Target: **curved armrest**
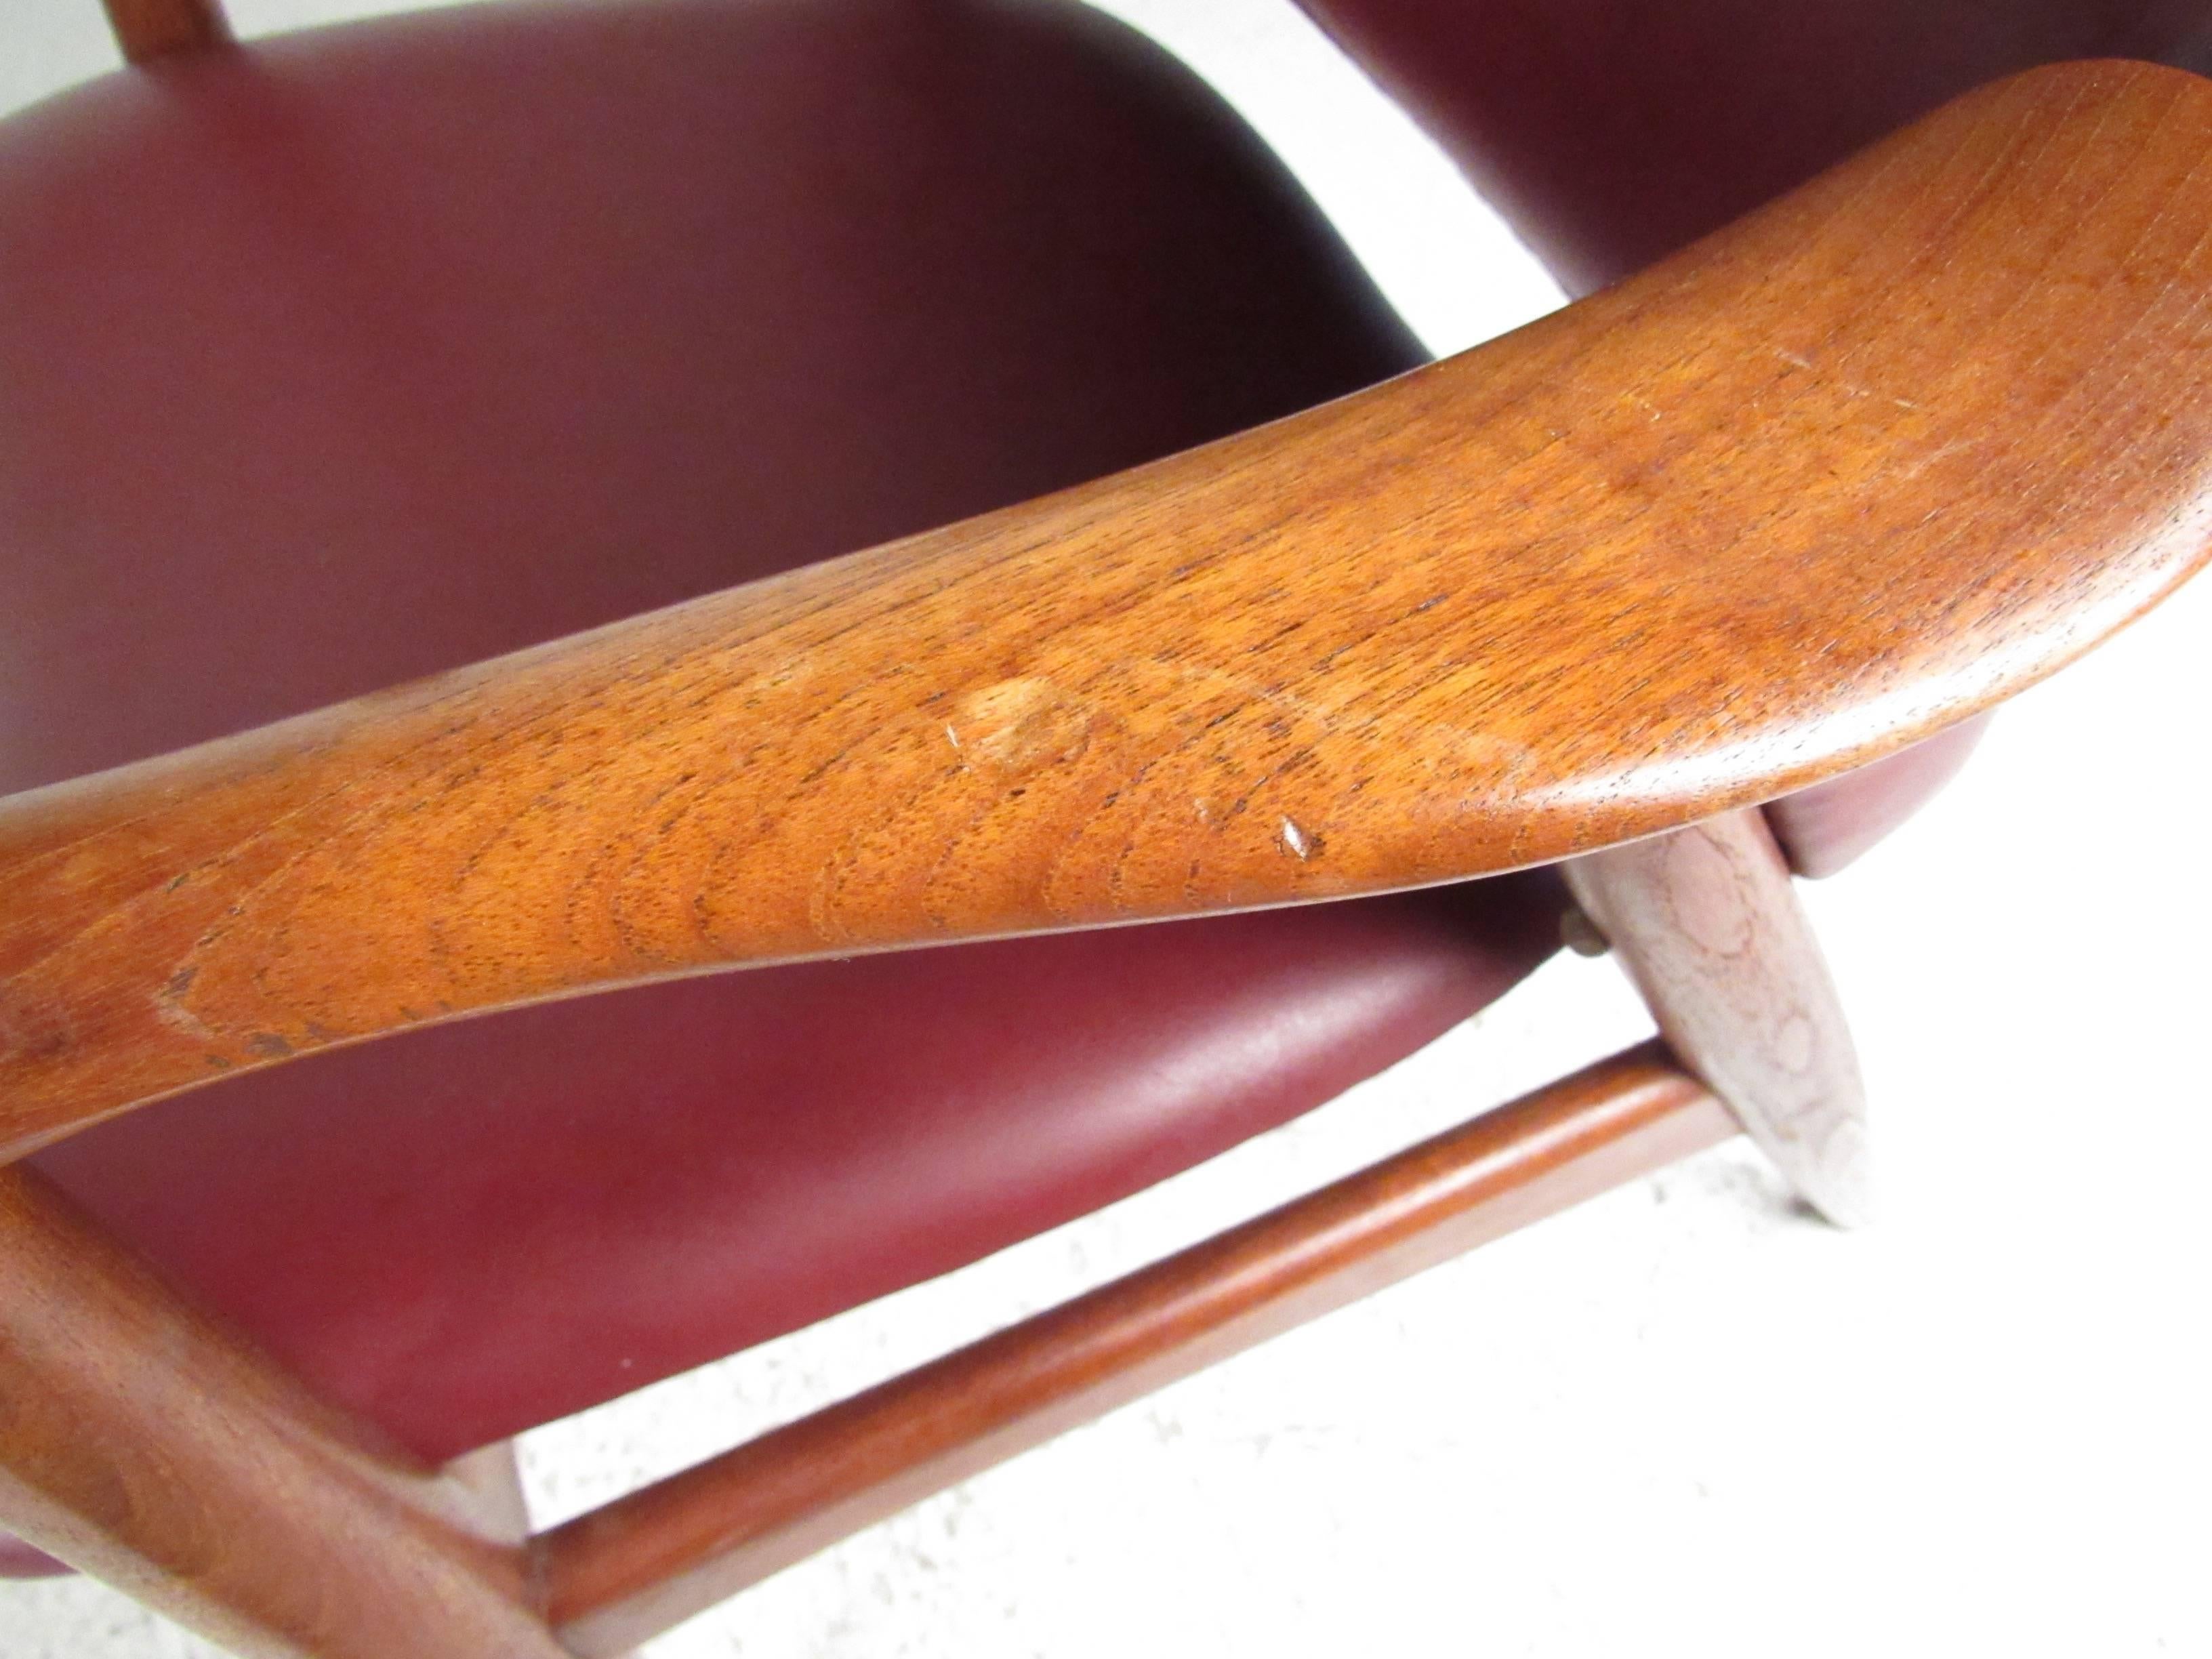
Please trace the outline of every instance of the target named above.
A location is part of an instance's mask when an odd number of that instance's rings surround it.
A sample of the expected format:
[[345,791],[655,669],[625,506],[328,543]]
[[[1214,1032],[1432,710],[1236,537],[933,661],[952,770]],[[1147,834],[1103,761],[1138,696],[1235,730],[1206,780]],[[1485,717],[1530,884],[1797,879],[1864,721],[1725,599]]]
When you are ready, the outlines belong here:
[[2028,685],[2142,611],[2201,562],[2207,548],[2212,87],[2176,72],[2116,63],[2051,69],[1982,91],[1638,278],[1480,349],[1295,418],[1061,495],[161,759],[0,802],[0,1153],[232,1070],[421,1023],[660,975],[943,940],[1121,922],[1407,887],[1550,861],[1770,798],[1891,752]]

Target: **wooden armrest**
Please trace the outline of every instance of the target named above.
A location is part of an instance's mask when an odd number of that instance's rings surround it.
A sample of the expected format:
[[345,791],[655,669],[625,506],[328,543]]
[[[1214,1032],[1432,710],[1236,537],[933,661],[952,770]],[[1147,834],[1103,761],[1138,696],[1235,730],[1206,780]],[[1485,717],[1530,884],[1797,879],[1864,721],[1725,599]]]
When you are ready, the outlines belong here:
[[1052,497],[174,755],[0,803],[0,1156],[226,1073],[421,1023],[663,975],[878,948],[1245,908],[1440,882],[1559,859],[1771,798],[1891,752],[2031,684],[2150,605],[2204,558],[2212,88],[2178,71],[2099,63],[2039,71],[1978,93],[1634,280],[1482,349],[1300,416]]

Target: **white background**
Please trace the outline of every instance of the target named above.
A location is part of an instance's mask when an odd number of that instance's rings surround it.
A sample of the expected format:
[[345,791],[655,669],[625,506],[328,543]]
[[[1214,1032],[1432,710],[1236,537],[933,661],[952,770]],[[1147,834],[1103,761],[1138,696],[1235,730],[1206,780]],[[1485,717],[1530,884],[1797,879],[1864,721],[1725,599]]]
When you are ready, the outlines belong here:
[[[2212,1655],[2212,1358],[2203,1269],[2212,1256],[2203,936],[2212,913],[2199,811],[2212,580],[2003,717],[1964,781],[1859,867],[1808,893],[1856,1024],[1875,1104],[1881,1221],[1848,1237],[1792,1216],[1775,1181],[1741,1143],[1622,1191],[1134,1406],[793,1570],[652,1646],[652,1656],[1054,1656],[1638,1655]],[[1118,1207],[933,1284],[528,1437],[526,1455],[538,1519],[554,1520],[1188,1241],[1633,1039],[1647,1028],[1610,963],[1567,960],[1440,1045],[1307,1120]],[[1217,82],[1296,167],[1432,347],[1471,344],[1556,302],[1549,286],[1430,148],[1280,0],[1115,0]],[[0,1586],[0,1656],[120,1659],[210,1651],[92,1583]],[[112,63],[93,0],[12,0],[0,25],[0,109],[26,101]],[[302,0],[234,0],[247,33],[377,8]]]

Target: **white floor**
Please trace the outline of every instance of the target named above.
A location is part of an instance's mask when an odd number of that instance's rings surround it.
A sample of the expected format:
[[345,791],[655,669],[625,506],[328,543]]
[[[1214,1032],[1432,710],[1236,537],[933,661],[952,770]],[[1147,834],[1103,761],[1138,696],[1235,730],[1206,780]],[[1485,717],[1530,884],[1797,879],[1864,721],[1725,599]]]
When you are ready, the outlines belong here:
[[[1877,1109],[1882,1220],[1851,1237],[1795,1218],[1773,1179],[1740,1144],[1617,1194],[1158,1395],[827,1553],[653,1645],[651,1656],[1047,1656],[1598,1655],[2211,1655],[2212,1340],[2206,1331],[2212,1088],[2203,1054],[2212,882],[2201,852],[2211,580],[2007,714],[1965,781],[1860,867],[1808,893],[1856,1022]],[[530,1437],[526,1451],[535,1512],[551,1521],[1171,1248],[1640,1036],[1643,1018],[1608,962],[1562,961],[1477,1024],[1309,1119],[1121,1206],[943,1280]],[[1416,138],[1276,0],[1116,0],[1214,76],[1291,154],[1434,345],[1462,345],[1547,303],[1524,264],[1500,278],[1495,228]],[[0,1657],[143,1659],[211,1651],[91,1583],[0,1587]],[[94,0],[15,0],[0,36],[0,107],[92,70],[101,60]],[[234,0],[250,29],[364,7]]]

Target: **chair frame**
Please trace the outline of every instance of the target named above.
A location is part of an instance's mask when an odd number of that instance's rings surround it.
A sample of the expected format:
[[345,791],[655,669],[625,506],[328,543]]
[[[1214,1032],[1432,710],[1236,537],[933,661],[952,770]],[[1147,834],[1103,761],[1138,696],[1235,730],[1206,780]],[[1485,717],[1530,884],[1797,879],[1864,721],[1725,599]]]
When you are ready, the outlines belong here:
[[[526,1536],[497,1457],[428,1468],[325,1405],[187,1305],[20,1162],[0,1166],[0,1518],[33,1543],[240,1651],[354,1656],[614,1654],[885,1515],[1169,1381],[1443,1259],[1748,1129],[1819,1210],[1844,1222],[1863,1212],[1861,1088],[1840,1010],[1759,802],[1896,751],[2043,677],[2163,594],[2204,559],[2203,537],[2154,533],[2193,499],[2179,464],[2212,445],[2212,414],[2178,368],[2138,377],[2087,351],[2063,392],[2100,417],[2067,428],[2123,501],[2100,513],[2053,493],[2042,450],[1987,461],[1971,487],[1940,465],[1947,434],[1905,390],[1864,382],[1860,343],[1833,322],[1823,362],[1740,343],[1855,272],[1869,192],[1949,223],[1944,171],[2032,125],[2041,144],[1996,189],[2027,199],[2086,167],[2116,201],[2127,175],[2182,180],[2212,149],[2212,95],[2158,70],[2051,71],[1983,94],[1635,283],[1516,337],[1310,415],[1012,512],[161,761],[0,803],[0,948],[44,1003],[80,1013],[71,1039],[0,1053],[0,1158],[194,1084],[214,1054],[234,1068],[277,1058],[408,1024],[391,1011],[426,995],[456,1013],[622,982],[630,963],[548,954],[465,1000],[410,976],[404,932],[424,885],[399,860],[340,918],[284,912],[285,948],[308,951],[374,908],[400,919],[374,939],[392,975],[363,1000],[305,986],[282,1032],[222,990],[223,975],[273,947],[252,926],[177,988],[159,1041],[127,1022],[98,1022],[105,986],[140,981],[228,894],[222,866],[275,811],[493,708],[580,760],[592,753],[561,723],[644,648],[665,666],[627,720],[665,730],[687,672],[759,685],[750,638],[826,605],[862,627],[837,680],[867,686],[867,641],[910,651],[899,585],[1023,586],[1044,547],[1059,572],[1093,560],[1138,587],[1186,571],[1127,541],[1138,523],[1164,548],[1280,489],[1340,501],[1346,480],[1327,458],[1395,441],[1408,462],[1459,475],[1528,410],[1483,388],[1539,385],[1565,361],[1593,375],[1640,361],[1646,384],[1735,447],[1827,441],[1828,480],[1745,469],[1738,485],[1907,506],[2020,498],[2071,515],[2023,574],[1994,529],[1889,555],[1884,582],[1940,554],[1943,585],[1990,599],[1936,615],[1917,589],[1836,673],[1750,642],[1720,712],[1694,675],[1651,693],[1636,638],[1700,625],[1684,565],[1602,556],[1644,582],[1629,629],[1573,689],[1610,722],[1595,745],[1544,703],[1504,712],[1475,763],[1510,782],[1457,836],[1318,858],[1326,817],[1287,796],[1264,864],[1244,848],[1165,903],[1114,873],[1003,883],[963,912],[920,903],[895,881],[811,933],[769,904],[736,915],[686,969],[1310,898],[1561,861],[1580,930],[1617,952],[1663,1035],[1124,1279],[539,1535]],[[993,668],[979,651],[975,675],[945,692],[948,735],[990,757],[984,783],[1000,793],[1073,764],[1102,696]],[[2203,287],[2196,250],[2141,252],[2124,202],[2085,229],[2068,273],[2107,271],[2069,322],[2101,343],[2180,326],[2140,296],[2142,270]],[[107,0],[117,33],[134,64],[228,41],[212,0]],[[140,891],[209,887],[79,957],[47,939]],[[1796,365],[1816,421],[1764,438],[1723,412]],[[1249,688],[1128,687],[1120,714],[1189,714]],[[1456,777],[1430,755],[1373,781],[1387,816]],[[1971,269],[2006,254],[1987,211],[1945,251]],[[1280,602],[1292,616],[1328,605],[1358,548]],[[1781,561],[1816,596],[1844,567],[1811,542]],[[1308,710],[1326,698],[1319,681],[1277,680],[1259,700]],[[1309,746],[1347,774],[1372,753],[1323,729]],[[501,811],[495,754],[485,792],[439,803],[456,817]],[[155,814],[157,850],[87,854]],[[1737,352],[1706,384],[1679,385],[1695,348]],[[1564,463],[1526,487],[1574,498],[1583,476]],[[2167,418],[2155,437],[2106,430],[2155,404]],[[973,856],[1022,864],[1020,824]],[[1449,617],[1395,635],[1417,646],[1467,625]],[[1416,695],[1405,731],[1450,726]],[[2109,130],[2091,147],[2074,106],[2088,100]],[[1603,629],[1606,609],[1588,592],[1572,623]],[[1061,625],[1033,605],[1022,638]],[[1360,504],[1389,541],[1389,503]],[[1391,486],[1427,508],[1419,475]],[[1493,599],[1506,632],[1534,625]],[[1777,246],[1811,251],[1774,275]]]

